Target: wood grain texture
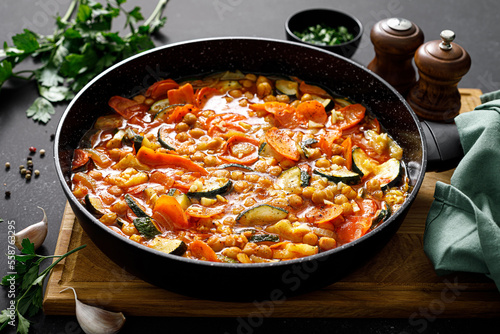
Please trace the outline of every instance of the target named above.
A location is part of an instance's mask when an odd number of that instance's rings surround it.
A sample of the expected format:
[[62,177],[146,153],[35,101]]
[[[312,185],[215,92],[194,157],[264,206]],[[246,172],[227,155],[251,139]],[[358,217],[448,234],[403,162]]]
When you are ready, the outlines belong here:
[[[428,210],[432,202],[436,181],[449,182],[452,171],[440,173],[427,173],[418,195],[400,229],[387,245],[374,258],[340,281],[322,289],[282,301],[264,301],[252,303],[224,302],[197,299],[173,293],[156,287],[134,277],[108,259],[91,241],[77,222],[69,206],[65,210],[55,254],[62,254],[82,244],[87,244],[86,248],[67,258],[55,267],[48,281],[43,304],[45,314],[74,315],[74,301],[71,291],[58,292],[68,286],[75,288],[81,301],[136,316],[203,317],[248,317],[253,314],[268,317],[317,317],[403,318],[432,316],[449,318],[458,317],[500,317],[500,295],[493,282],[483,275],[467,273],[456,273],[446,276],[437,276],[423,251],[423,234]],[[480,89],[461,90],[463,111],[472,110],[479,102]]]

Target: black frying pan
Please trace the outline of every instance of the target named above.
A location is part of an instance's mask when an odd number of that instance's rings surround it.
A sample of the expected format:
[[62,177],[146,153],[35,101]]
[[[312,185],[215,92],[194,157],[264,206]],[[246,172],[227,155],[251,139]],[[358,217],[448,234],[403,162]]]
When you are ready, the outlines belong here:
[[[346,58],[311,47],[283,41],[255,38],[222,38],[198,40],[164,46],[128,59],[109,69],[97,77],[76,96],[63,115],[57,130],[55,142],[55,162],[58,176],[71,206],[83,228],[97,246],[116,263],[133,274],[153,284],[175,292],[205,298],[240,300],[266,299],[270,300],[309,290],[317,289],[334,282],[366,261],[385,245],[399,228],[416,196],[424,177],[427,163],[427,149],[421,124],[404,99],[389,85],[376,75]],[[86,210],[71,193],[71,157],[80,139],[98,117],[110,111],[107,102],[112,95],[132,96],[161,78],[180,78],[236,69],[246,72],[292,75],[329,88],[333,91],[365,105],[370,110],[404,150],[404,158],[411,188],[408,198],[399,211],[381,226],[355,241],[336,249],[305,258],[276,263],[258,264],[236,264],[203,262],[166,254],[153,250],[122,237],[103,225]]]

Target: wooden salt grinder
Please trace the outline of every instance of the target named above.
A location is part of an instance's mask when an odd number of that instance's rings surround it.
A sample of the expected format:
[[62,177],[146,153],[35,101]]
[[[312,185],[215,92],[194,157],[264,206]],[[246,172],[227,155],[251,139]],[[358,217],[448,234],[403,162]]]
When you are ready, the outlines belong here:
[[422,45],[415,53],[415,62],[418,68],[418,72],[420,77],[417,83],[411,89],[407,98],[410,105],[417,115],[422,118],[433,121],[444,122],[450,122],[454,117],[458,115],[461,105],[461,99],[457,86],[462,77],[467,73],[471,65],[471,59],[467,52],[460,46],[452,42],[455,38],[454,32],[449,30],[443,30],[440,35],[443,41],[436,40],[428,42]]
[[375,53],[375,57],[368,66],[368,68],[383,78],[404,96],[416,82],[416,74],[412,62],[415,51],[424,41],[424,34],[418,26],[407,19],[399,18],[391,18],[382,20],[375,24],[371,30],[370,37],[374,47]]

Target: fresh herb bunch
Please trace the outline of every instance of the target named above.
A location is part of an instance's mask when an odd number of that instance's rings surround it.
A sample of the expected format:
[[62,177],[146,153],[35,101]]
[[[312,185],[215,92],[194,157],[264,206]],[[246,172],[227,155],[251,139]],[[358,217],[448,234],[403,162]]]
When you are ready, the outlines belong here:
[[[35,253],[34,245],[27,238],[22,240],[22,247],[21,255],[13,255],[16,261],[15,270],[16,274],[12,274],[4,276],[1,282],[2,286],[10,286],[13,279],[16,287],[16,296],[13,309],[9,307],[0,313],[0,331],[4,329],[12,320],[11,313],[17,320],[17,333],[28,334],[30,323],[26,317],[31,317],[37,314],[42,307],[43,289],[43,284],[45,279],[53,268],[63,259],[69,255],[87,246],[82,245],[62,255],[42,256]],[[42,261],[50,258],[59,258],[48,267],[39,274],[39,268]]]
[[338,28],[333,28],[329,26],[322,24],[317,24],[317,25],[308,27],[304,31],[300,32],[295,32],[293,33],[303,41],[324,46],[329,46],[341,44],[349,41],[353,39],[353,35],[349,32],[347,28],[343,26],[339,26]]
[[[9,78],[18,78],[30,80],[35,79],[37,83],[40,96],[34,102],[27,111],[27,116],[36,121],[47,123],[55,112],[52,103],[69,100],[95,76],[115,63],[137,53],[155,47],[150,36],[159,30],[166,22],[166,18],[162,16],[168,0],[160,0],[150,17],[141,25],[137,26],[138,22],[144,20],[140,7],[136,7],[129,11],[125,10],[122,6],[127,0],[106,0],[105,6],[92,0],[73,0],[64,16],[56,18],[56,30],[52,35],[44,36],[26,29],[12,38],[13,46],[8,46],[6,42],[0,52],[0,88]],[[124,38],[115,32],[111,32],[112,20],[122,14],[126,16],[126,26],[130,31]],[[30,56],[34,57],[39,65],[37,69],[33,70],[14,71],[14,67]],[[75,19],[71,18],[76,11]]]

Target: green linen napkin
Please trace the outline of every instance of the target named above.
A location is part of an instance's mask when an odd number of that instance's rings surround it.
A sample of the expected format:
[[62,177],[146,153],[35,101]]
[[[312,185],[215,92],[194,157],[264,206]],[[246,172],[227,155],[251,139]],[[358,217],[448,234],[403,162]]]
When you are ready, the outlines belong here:
[[482,104],[472,111],[456,116],[456,122],[465,156],[456,169],[449,185],[441,182],[437,182],[434,197],[435,199],[428,214],[424,236],[424,251],[433,264],[437,274],[441,275],[456,271],[483,273],[494,280],[497,287],[500,291],[500,173],[500,104],[500,91],[481,95]]

